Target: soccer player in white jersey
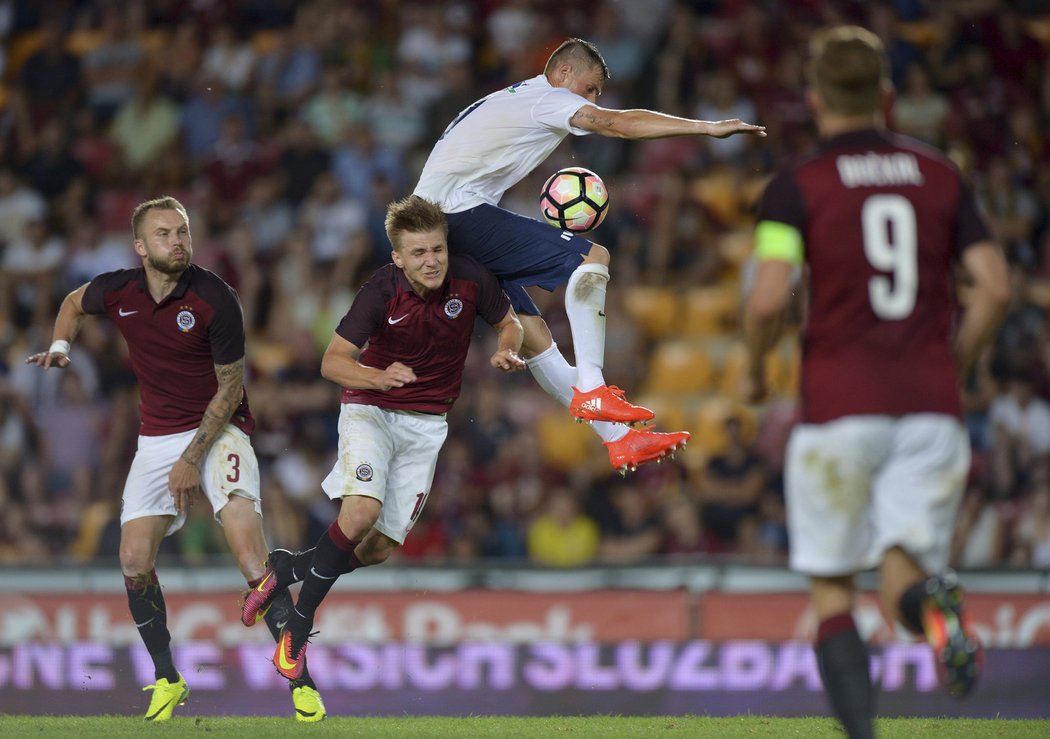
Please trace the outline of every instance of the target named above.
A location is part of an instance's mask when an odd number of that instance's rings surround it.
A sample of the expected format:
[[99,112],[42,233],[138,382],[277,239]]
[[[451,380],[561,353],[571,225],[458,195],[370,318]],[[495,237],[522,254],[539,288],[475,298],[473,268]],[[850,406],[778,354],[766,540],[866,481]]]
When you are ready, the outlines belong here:
[[[591,422],[608,447],[612,465],[622,470],[659,459],[687,442],[688,432],[662,433],[625,426],[654,418],[651,410],[630,404],[618,388],[606,386],[603,374],[605,335],[605,298],[610,259],[608,250],[573,233],[557,231],[547,224],[497,207],[504,192],[534,170],[569,135],[595,134],[626,139],[646,139],[703,134],[719,138],[741,133],[765,136],[765,128],[735,120],[711,122],[680,118],[648,110],[610,110],[595,105],[610,72],[595,45],[574,37],[561,44],[550,57],[542,74],[488,95],[469,106],[452,121],[430,153],[414,193],[439,204],[448,218],[450,251],[474,256],[500,279],[526,332],[522,353],[539,384],[578,419]],[[572,368],[559,351],[545,322],[525,288],[534,285],[550,291],[567,282],[566,309],[572,333],[577,366]]]

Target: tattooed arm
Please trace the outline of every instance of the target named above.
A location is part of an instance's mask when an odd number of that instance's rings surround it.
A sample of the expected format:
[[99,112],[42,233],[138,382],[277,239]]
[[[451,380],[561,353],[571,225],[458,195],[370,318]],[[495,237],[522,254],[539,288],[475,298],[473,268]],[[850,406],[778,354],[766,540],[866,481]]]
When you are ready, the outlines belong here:
[[225,365],[214,365],[218,383],[218,389],[206,409],[197,432],[169,474],[169,486],[177,511],[184,512],[191,503],[192,497],[200,493],[200,467],[215,440],[223,430],[238,407],[243,397],[244,357],[233,363]]
[[570,125],[602,136],[629,139],[650,139],[692,135],[706,135],[718,138],[724,138],[737,133],[750,133],[762,137],[766,136],[765,127],[746,123],[736,119],[720,121],[703,121],[678,117],[654,111],[642,109],[620,110],[607,109],[592,105],[584,105],[570,118]]

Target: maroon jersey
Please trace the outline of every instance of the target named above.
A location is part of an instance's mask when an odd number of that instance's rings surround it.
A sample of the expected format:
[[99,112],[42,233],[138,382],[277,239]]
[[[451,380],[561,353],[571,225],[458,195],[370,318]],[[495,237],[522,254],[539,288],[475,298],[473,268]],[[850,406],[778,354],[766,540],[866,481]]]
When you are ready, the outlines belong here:
[[[87,314],[108,314],[126,339],[134,373],[140,385],[140,434],[148,436],[166,435],[197,428],[218,387],[214,366],[230,364],[244,357],[245,335],[241,307],[235,292],[215,274],[192,264],[181,277],[172,293],[158,304],[149,293],[143,268],[125,269],[100,275],[91,281],[83,294],[82,307]],[[242,399],[230,422],[250,434],[254,426],[246,395],[242,390]]]
[[802,417],[808,422],[824,422],[846,415],[932,412],[960,415],[959,387],[951,350],[955,300],[951,266],[967,246],[990,238],[973,196],[955,166],[939,152],[910,138],[870,130],[847,133],[824,142],[812,157],[772,180],[763,195],[758,220],[786,223],[801,233],[810,281],[810,305],[802,342]]
[[374,405],[379,407],[433,413],[445,413],[459,395],[464,364],[477,315],[493,326],[503,320],[510,308],[510,303],[495,277],[470,256],[450,254],[448,273],[444,285],[424,299],[413,290],[402,270],[391,263],[377,270],[362,288],[336,330],[337,334],[358,347],[365,347],[359,361],[366,366],[384,369],[394,362],[400,362],[413,370],[418,380],[403,387],[382,391],[343,388],[342,402]]

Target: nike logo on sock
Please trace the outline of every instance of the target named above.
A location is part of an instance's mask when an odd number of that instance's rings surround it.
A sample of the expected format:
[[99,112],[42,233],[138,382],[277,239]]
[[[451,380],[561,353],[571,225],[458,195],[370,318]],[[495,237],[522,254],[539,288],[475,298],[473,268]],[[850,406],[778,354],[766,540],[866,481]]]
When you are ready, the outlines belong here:
[[156,617],[154,617],[150,619],[141,623],[137,623],[135,624],[137,628],[141,628],[149,624],[153,621],[154,621]]
[[313,575],[321,579],[328,580],[332,580],[336,579],[339,575],[329,576],[325,576],[318,573],[314,567],[311,567],[310,572]]

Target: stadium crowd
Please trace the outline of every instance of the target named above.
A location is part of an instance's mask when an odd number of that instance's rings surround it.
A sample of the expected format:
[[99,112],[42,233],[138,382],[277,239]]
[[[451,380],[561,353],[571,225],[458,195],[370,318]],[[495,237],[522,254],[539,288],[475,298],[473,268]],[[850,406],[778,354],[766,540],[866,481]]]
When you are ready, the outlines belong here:
[[[271,545],[298,548],[315,541],[334,513],[319,484],[334,459],[340,393],[318,373],[322,351],[364,277],[390,258],[382,221],[387,202],[410,192],[428,150],[457,112],[489,91],[537,74],[552,49],[570,34],[596,42],[612,72],[599,105],[653,108],[710,120],[738,118],[768,126],[769,138],[689,138],[629,143],[600,137],[570,138],[541,171],[507,194],[506,206],[535,216],[544,173],[570,162],[600,172],[613,194],[610,215],[594,237],[615,254],[605,376],[628,390],[647,387],[654,351],[677,333],[673,312],[653,331],[630,298],[637,286],[680,292],[701,284],[739,291],[747,279],[746,243],[755,197],[766,177],[817,141],[801,94],[805,41],[818,26],[849,20],[875,30],[888,46],[897,93],[892,126],[947,151],[967,173],[1012,265],[1014,301],[1003,328],[963,390],[975,460],[952,549],[958,567],[1050,567],[1050,147],[1050,3],[1038,0],[744,2],[739,0],[598,0],[585,6],[539,0],[364,1],[204,0],[189,4],[167,0],[0,0],[0,564],[85,562],[116,555],[120,490],[137,441],[137,396],[122,340],[106,320],[85,323],[66,371],[34,372],[22,359],[48,345],[56,307],[66,293],[102,272],[135,264],[127,218],[136,202],[166,193],[189,207],[196,260],[239,290],[248,329],[249,397],[258,425],[253,438],[262,468],[264,519]],[[460,564],[491,558],[555,566],[728,556],[782,562],[787,545],[779,470],[795,404],[789,389],[758,410],[738,404],[727,383],[702,391],[729,399],[706,445],[670,464],[649,465],[623,479],[612,470],[596,437],[576,428],[527,375],[504,377],[488,368],[489,331],[475,340],[428,506],[398,556],[403,561]],[[161,554],[193,565],[226,551],[207,506],[197,505],[187,526],[165,543]],[[558,296],[538,296],[560,347],[572,346]],[[718,339],[733,341],[732,315]]]

